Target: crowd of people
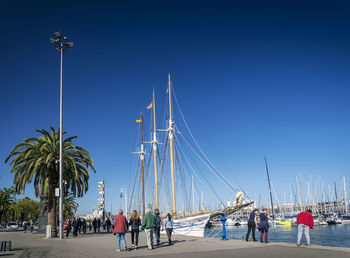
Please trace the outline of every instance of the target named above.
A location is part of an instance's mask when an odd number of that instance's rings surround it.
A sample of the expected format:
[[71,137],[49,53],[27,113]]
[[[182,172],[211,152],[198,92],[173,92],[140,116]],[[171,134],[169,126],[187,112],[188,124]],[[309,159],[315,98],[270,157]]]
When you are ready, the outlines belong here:
[[156,245],[160,245],[160,231],[165,229],[167,234],[168,244],[171,245],[172,243],[171,238],[173,226],[173,220],[170,213],[168,213],[164,221],[158,209],[155,209],[154,213],[148,208],[144,217],[143,218],[142,222],[136,210],[133,211],[129,221],[129,223],[123,214],[123,210],[119,210],[119,215],[115,218],[113,232],[116,237],[117,247],[116,251],[121,251],[120,241],[121,241],[125,251],[129,250],[126,243],[125,235],[130,225],[131,231],[131,241],[133,249],[136,249],[138,245],[138,240],[140,228],[145,232],[146,236],[148,249],[152,250],[154,248],[153,233],[156,238]]
[[95,234],[100,233],[102,227],[107,233],[111,232],[112,227],[114,220],[111,221],[109,217],[105,218],[107,219],[103,221],[100,219],[96,219],[95,217],[93,221],[87,221],[84,219],[79,218],[76,216],[73,220],[67,219],[64,225],[64,229],[66,232],[66,237],[69,237],[70,232],[73,231],[73,235],[75,238],[78,234],[83,233],[87,233],[87,229],[90,233],[91,232],[93,228]]
[[69,237],[70,232],[73,231],[73,235],[75,238],[79,234],[93,231],[96,235],[101,232],[101,228],[108,233],[111,232],[116,236],[117,247],[117,251],[121,251],[120,242],[122,243],[124,250],[129,250],[126,243],[125,235],[129,230],[130,227],[132,248],[137,250],[140,229],[144,231],[146,235],[148,249],[152,250],[154,247],[153,234],[155,235],[156,245],[160,245],[160,230],[166,230],[169,245],[172,244],[171,238],[173,227],[173,220],[170,213],[163,219],[158,209],[155,209],[154,213],[149,209],[147,209],[142,221],[136,210],[133,211],[129,220],[123,215],[123,211],[120,209],[118,215],[112,221],[108,216],[104,221],[98,218],[91,221],[87,221],[76,216],[72,222],[69,218],[64,225],[64,229],[66,232],[66,237]]
[[[258,241],[255,236],[255,232],[256,228],[260,231],[260,243],[266,242],[264,243],[269,243],[268,239],[268,235],[269,225],[268,221],[273,219],[267,215],[267,208],[263,208],[261,213],[258,216],[258,209],[254,209],[250,214],[248,220],[248,231],[244,240],[249,241],[250,232],[252,232],[252,237],[254,242]],[[313,229],[314,222],[311,209],[298,214],[297,219],[298,234],[297,239],[297,245],[300,246],[302,237],[304,234],[307,242],[307,246],[310,246],[310,238],[309,231]]]

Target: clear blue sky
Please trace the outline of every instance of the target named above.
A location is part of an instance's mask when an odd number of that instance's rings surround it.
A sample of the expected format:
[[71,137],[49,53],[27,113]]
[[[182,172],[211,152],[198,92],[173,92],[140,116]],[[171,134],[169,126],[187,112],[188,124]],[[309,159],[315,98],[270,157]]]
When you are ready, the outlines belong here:
[[[339,183],[343,175],[350,179],[350,72],[350,6],[345,1],[99,1],[31,1],[4,1],[0,10],[1,46],[0,71],[0,113],[1,117],[0,136],[0,187],[12,185],[13,177],[4,161],[13,147],[23,139],[37,135],[34,130],[59,125],[59,54],[47,39],[56,31],[63,31],[76,46],[64,56],[64,129],[71,135],[79,135],[75,143],[88,149],[94,160],[97,173],[90,176],[90,190],[79,202],[79,213],[89,212],[97,206],[96,183],[102,179],[106,180],[107,210],[113,202],[113,209],[119,208],[119,188],[129,185],[130,160],[137,129],[135,121],[141,108],[150,103],[153,86],[157,92],[165,93],[167,74],[171,72],[176,92],[192,131],[213,162],[230,179],[235,177],[243,189],[252,195],[256,192],[265,197],[267,190],[264,162],[264,155],[268,157],[273,184],[280,195],[288,189],[288,182],[295,184],[295,177],[300,172],[304,188],[310,175],[319,175],[325,184]],[[26,195],[33,197],[33,186],[28,186]]]

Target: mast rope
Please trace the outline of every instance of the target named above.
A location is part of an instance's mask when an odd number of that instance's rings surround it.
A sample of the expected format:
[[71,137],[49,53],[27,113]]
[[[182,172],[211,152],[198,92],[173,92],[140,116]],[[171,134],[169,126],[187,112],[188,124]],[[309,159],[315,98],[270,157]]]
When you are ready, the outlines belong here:
[[[211,167],[213,168],[211,169],[225,184],[235,192],[236,192],[240,191],[230,183],[216,168],[213,164],[208,158],[204,152],[201,148],[196,140],[193,135],[189,127],[179,104],[174,90],[172,86],[171,88],[172,92],[173,92],[174,98],[178,108],[183,121],[192,139],[196,145],[201,154],[205,159],[207,163],[208,161],[209,166],[207,166],[208,168]],[[246,193],[244,194],[250,199],[247,195]]]

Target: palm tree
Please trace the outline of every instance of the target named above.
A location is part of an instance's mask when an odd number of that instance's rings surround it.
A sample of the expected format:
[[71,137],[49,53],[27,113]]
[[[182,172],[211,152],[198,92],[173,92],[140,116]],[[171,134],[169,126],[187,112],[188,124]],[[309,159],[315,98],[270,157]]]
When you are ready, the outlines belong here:
[[14,191],[13,187],[9,188],[4,187],[3,189],[0,189],[0,223],[1,223],[3,215],[5,215],[5,222],[6,220],[7,214],[6,214],[9,210],[10,207],[14,200],[13,196],[14,192]]
[[[27,139],[15,146],[10,154],[5,161],[6,163],[11,159],[10,165],[12,166],[11,173],[15,173],[14,182],[16,192],[20,194],[25,188],[27,183],[33,182],[36,196],[43,195],[48,195],[48,223],[51,227],[53,236],[57,236],[56,225],[56,207],[55,188],[59,188],[59,130],[57,131],[51,126],[49,132],[43,129],[37,130],[42,136]],[[65,186],[75,197],[82,197],[88,189],[89,167],[95,172],[92,159],[87,150],[79,146],[73,145],[72,140],[78,136],[72,136],[63,140],[63,179],[65,182]]]
[[[64,195],[63,202],[63,209],[64,219],[73,219],[76,212],[78,208],[79,204],[76,202],[74,194],[66,192]],[[58,202],[57,204],[57,210],[58,208]]]

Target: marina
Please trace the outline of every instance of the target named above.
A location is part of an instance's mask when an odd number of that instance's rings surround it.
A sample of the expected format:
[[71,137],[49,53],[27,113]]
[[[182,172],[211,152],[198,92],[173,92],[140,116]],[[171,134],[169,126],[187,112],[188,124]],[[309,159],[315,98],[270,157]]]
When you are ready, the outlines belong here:
[[[350,224],[341,224],[339,225],[332,225],[316,226],[311,232],[310,230],[311,245],[329,246],[350,248]],[[269,234],[269,242],[282,242],[294,244],[296,243],[297,235],[297,227],[279,226],[274,227],[270,227]],[[247,230],[247,226],[237,226],[235,227],[227,227],[226,230],[227,238],[230,239],[240,240],[244,240]],[[208,237],[220,238],[222,234],[222,228],[217,227],[217,228],[206,229],[205,236]],[[258,231],[255,233],[258,234]]]

